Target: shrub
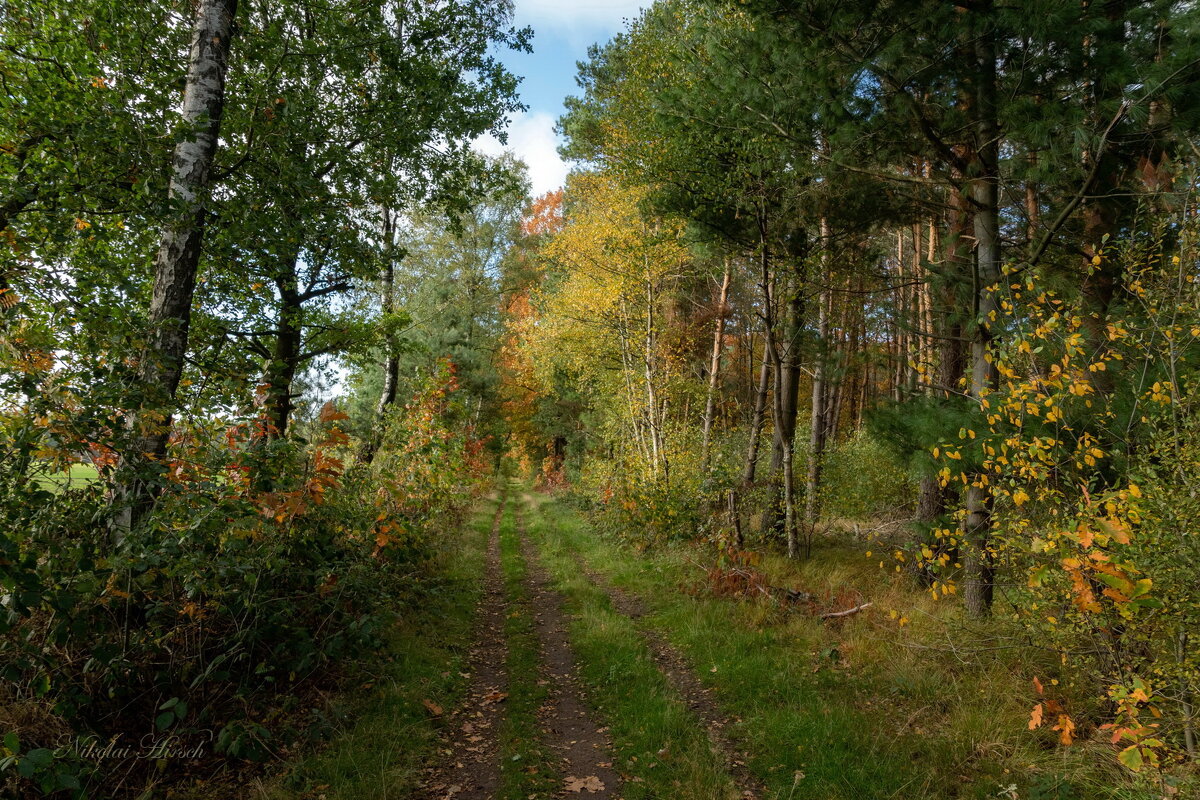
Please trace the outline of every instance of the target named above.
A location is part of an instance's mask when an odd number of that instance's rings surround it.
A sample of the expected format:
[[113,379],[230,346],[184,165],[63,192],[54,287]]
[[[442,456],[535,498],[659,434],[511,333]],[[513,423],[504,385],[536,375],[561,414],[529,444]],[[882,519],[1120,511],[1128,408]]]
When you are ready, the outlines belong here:
[[[366,654],[381,644],[381,632],[413,589],[411,575],[421,572],[430,533],[455,523],[480,477],[479,444],[464,426],[454,431],[453,374],[446,364],[407,407],[393,414],[377,464],[344,467],[354,449],[339,425],[346,417],[327,404],[312,444],[265,438],[258,418],[221,426],[211,421],[175,436],[164,472],[164,490],[146,522],[115,539],[108,523],[109,502],[102,482],[59,491],[54,484],[30,479],[29,470],[0,472],[0,513],[17,524],[0,537],[0,670],[7,690],[0,697],[0,720],[7,728],[0,752],[0,793],[13,797],[65,790],[77,795],[115,797],[184,770],[194,774],[195,762],[121,759],[119,773],[93,752],[110,744],[139,751],[143,736],[177,735],[182,745],[254,762],[272,757],[289,723],[283,708],[337,677],[339,662]],[[49,440],[15,415],[6,419],[3,443],[7,463],[33,464]]]

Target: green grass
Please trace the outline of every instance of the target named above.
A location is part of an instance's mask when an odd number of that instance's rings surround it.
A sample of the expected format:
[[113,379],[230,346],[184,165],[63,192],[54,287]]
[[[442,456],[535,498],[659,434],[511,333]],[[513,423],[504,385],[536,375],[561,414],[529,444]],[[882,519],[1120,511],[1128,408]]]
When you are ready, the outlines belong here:
[[[749,767],[770,788],[767,797],[791,800],[938,800],[1004,798],[1012,785],[1023,800],[1141,800],[1162,795],[1135,789],[1106,746],[1093,740],[1066,749],[1054,745],[1052,732],[1025,729],[1032,698],[1029,650],[982,649],[1002,637],[1002,625],[965,630],[953,604],[937,603],[874,566],[857,547],[822,547],[803,564],[767,556],[759,566],[774,585],[799,587],[838,598],[857,588],[878,607],[838,625],[823,623],[802,611],[784,612],[765,603],[716,598],[692,590],[703,576],[700,551],[682,547],[644,555],[596,534],[574,511],[537,495],[527,517],[529,533],[557,590],[562,592],[582,681],[614,743],[613,766],[628,777],[620,795],[628,800],[730,800],[736,791],[697,719],[659,672],[638,628],[653,628],[683,653],[734,725],[727,733],[750,755]],[[341,701],[349,723],[321,751],[309,753],[257,795],[267,800],[323,795],[329,800],[407,797],[436,746],[440,722],[424,709],[425,698],[449,710],[462,700],[466,681],[462,677],[480,593],[487,539],[496,505],[492,504],[458,537],[448,537],[435,592],[397,625],[385,660],[370,663],[374,688]],[[539,649],[511,505],[501,519],[501,567],[510,612],[504,621],[510,674],[504,721],[499,725],[502,800],[550,797],[559,777],[536,715],[547,693],[539,684]],[[575,553],[615,585],[642,598],[650,613],[636,623],[620,613],[578,567]],[[946,627],[956,628],[957,652],[946,649]],[[902,627],[886,613],[894,608],[912,620]]]
[[52,474],[41,474],[37,476],[36,480],[41,488],[56,492],[71,488],[78,488],[85,487],[99,480],[98,470],[90,464],[72,464],[69,469],[63,472]]
[[559,523],[570,520],[556,514],[550,519],[537,514],[530,517],[529,533],[541,548],[543,563],[565,599],[567,612],[573,617],[569,633],[591,701],[597,705],[610,729],[615,750],[613,766],[628,777],[621,796],[630,800],[657,798],[687,798],[715,800],[734,797],[736,791],[696,717],[689,711],[659,671],[632,621],[613,609],[607,596],[582,576],[565,543]]
[[[652,613],[642,620],[679,648],[731,718],[742,720],[730,733],[751,755],[750,767],[779,798],[817,800],[995,798],[1013,784],[1023,798],[1074,800],[1141,797],[1098,742],[1059,749],[1042,731],[1031,735],[1025,724],[1033,703],[1023,651],[945,651],[944,626],[962,624],[950,603],[939,604],[874,568],[856,548],[824,548],[802,565],[771,557],[760,566],[774,585],[797,585],[836,596],[850,587],[861,589],[884,613],[864,614],[833,626],[801,612],[784,613],[765,604],[681,592],[704,576],[692,562],[698,552],[682,548],[645,556],[599,536],[570,509],[553,502],[542,504],[536,530],[555,576],[581,616],[572,631],[587,667],[586,676],[604,702],[625,758],[634,753],[643,761],[666,742],[703,766],[699,745],[685,722],[672,712],[669,696],[639,646],[633,624],[612,612],[602,594],[588,586],[569,553],[580,552],[592,569],[608,575],[613,584],[642,597]],[[664,795],[662,764],[656,791],[627,796],[705,798],[720,796],[705,780],[682,781],[675,791]],[[885,613],[896,608],[914,620],[902,628]],[[985,645],[993,632],[984,629],[969,634]]]
[[539,641],[534,625],[533,610],[525,583],[527,570],[521,554],[513,507],[514,498],[505,510],[500,526],[501,566],[509,612],[505,619],[505,634],[509,648],[507,662],[509,683],[505,717],[499,731],[501,780],[499,799],[504,800],[526,800],[533,797],[548,797],[559,778],[553,757],[545,744],[537,714],[547,697],[548,689],[538,683],[541,671]]
[[467,683],[462,676],[474,627],[475,610],[483,587],[478,577],[483,573],[487,538],[492,524],[494,505],[475,515],[461,535],[449,537],[436,569],[440,575],[419,608],[399,616],[383,655],[360,668],[373,686],[370,690],[344,696],[340,716],[352,721],[338,732],[327,745],[298,759],[283,775],[262,788],[257,796],[269,800],[319,795],[329,800],[383,800],[409,797],[419,773],[433,755],[441,722],[424,707],[425,699],[448,710],[461,702]]

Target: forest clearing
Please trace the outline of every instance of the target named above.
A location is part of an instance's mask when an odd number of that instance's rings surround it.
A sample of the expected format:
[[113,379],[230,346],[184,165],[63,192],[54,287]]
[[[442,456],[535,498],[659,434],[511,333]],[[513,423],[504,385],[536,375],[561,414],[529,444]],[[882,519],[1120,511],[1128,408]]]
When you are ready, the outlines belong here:
[[527,800],[586,797],[638,800],[1200,800],[1196,697],[1200,682],[1200,5],[1162,0],[893,0],[588,0],[143,0],[0,0],[0,798],[96,800]]

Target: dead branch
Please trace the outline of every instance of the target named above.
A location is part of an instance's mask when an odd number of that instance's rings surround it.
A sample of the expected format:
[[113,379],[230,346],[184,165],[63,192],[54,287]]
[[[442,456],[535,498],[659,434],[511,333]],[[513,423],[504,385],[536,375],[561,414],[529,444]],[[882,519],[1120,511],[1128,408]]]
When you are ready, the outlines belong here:
[[872,606],[872,602],[867,602],[843,611],[826,613],[819,615],[819,619],[826,620],[824,619],[843,618],[855,614],[867,608]]

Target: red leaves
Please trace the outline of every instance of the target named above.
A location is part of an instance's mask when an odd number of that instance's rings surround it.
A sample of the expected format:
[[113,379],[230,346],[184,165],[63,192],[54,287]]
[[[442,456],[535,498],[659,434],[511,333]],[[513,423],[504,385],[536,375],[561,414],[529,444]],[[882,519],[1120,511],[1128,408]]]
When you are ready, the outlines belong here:
[[349,419],[348,415],[338,410],[332,401],[328,401],[322,406],[319,417],[320,421],[327,424],[342,421]]

